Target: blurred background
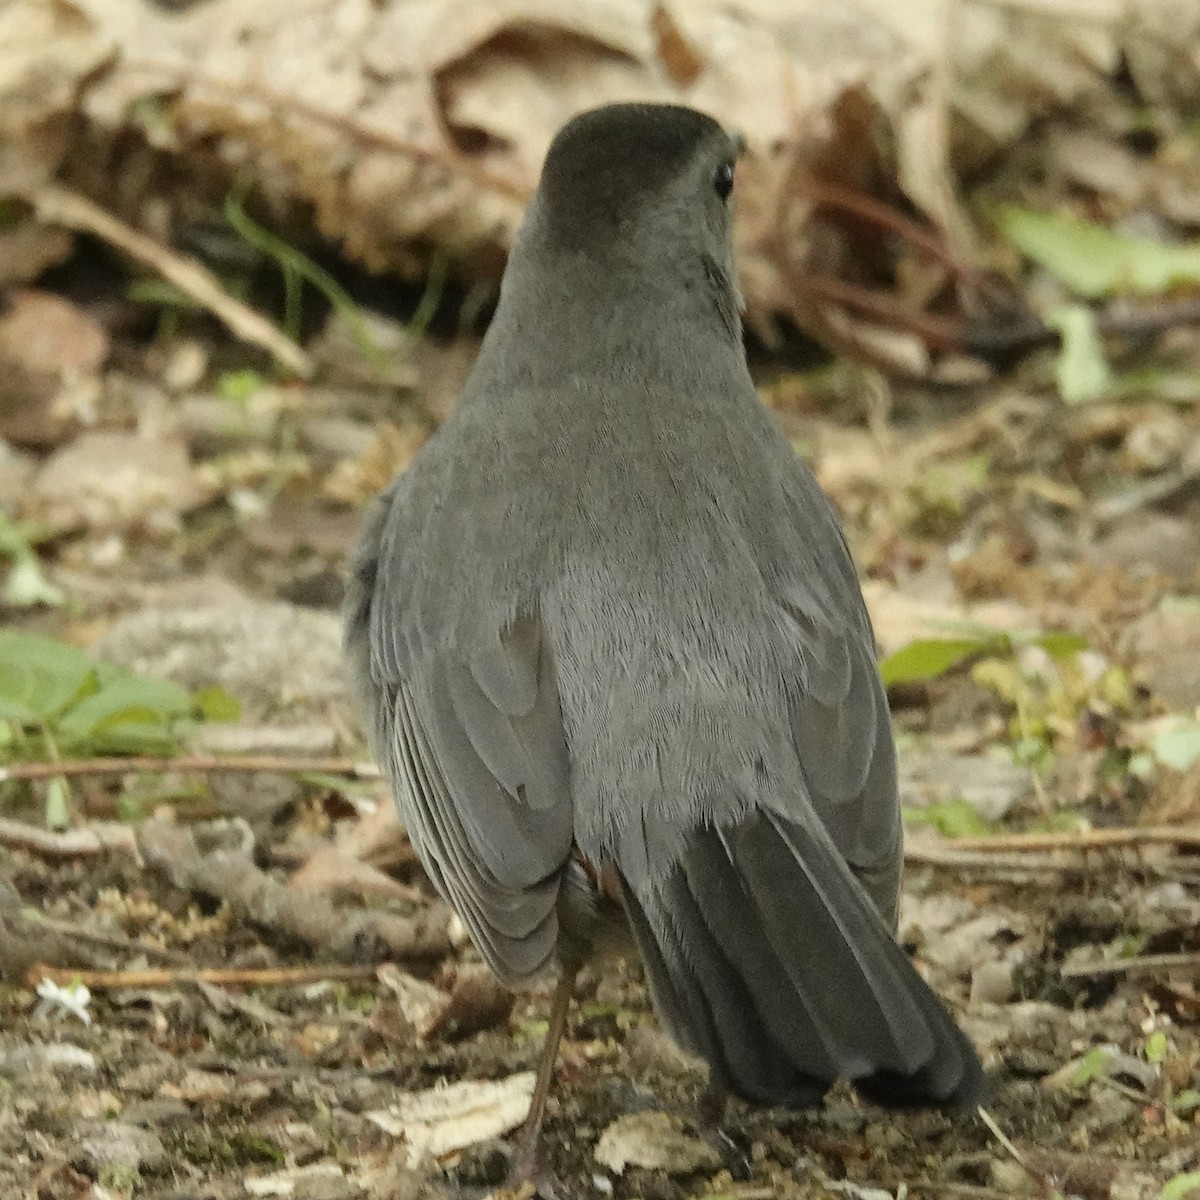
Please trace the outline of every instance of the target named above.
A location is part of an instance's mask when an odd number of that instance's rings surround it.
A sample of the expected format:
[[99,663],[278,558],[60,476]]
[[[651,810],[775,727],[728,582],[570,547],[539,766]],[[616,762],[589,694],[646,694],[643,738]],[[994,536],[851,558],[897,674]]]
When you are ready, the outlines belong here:
[[[563,1053],[565,1088],[549,1128],[556,1168],[585,1195],[752,1197],[902,1189],[981,1198],[1018,1193],[1180,1200],[1200,1183],[1200,1],[1186,0],[286,0],[3,0],[0,35],[0,1193],[44,1197],[411,1196],[453,1185],[486,1187],[504,1174],[496,1139],[520,1121],[545,1010],[494,985],[421,874],[363,747],[342,681],[337,608],[362,509],[451,413],[494,305],[506,254],[553,134],[574,113],[616,99],[660,100],[700,107],[746,138],[733,202],[748,354],[761,393],[840,511],[874,618],[900,745],[910,861],[901,936],[976,1039],[997,1081],[992,1124],[927,1115],[877,1120],[845,1092],[816,1115],[733,1112],[729,1151],[717,1155],[673,1105],[699,1085],[655,1028],[637,968],[593,973]],[[436,1103],[426,1089],[449,1079],[462,1089]]]

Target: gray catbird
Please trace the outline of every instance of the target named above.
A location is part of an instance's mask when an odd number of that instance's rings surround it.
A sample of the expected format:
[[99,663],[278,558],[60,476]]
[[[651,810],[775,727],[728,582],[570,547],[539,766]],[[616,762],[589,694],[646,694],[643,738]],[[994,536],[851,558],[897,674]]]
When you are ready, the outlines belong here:
[[756,1103],[810,1105],[841,1077],[883,1103],[973,1104],[984,1080],[973,1048],[894,940],[902,854],[894,744],[869,621],[849,553],[832,508],[755,393],[742,348],[728,209],[737,147],[716,122],[686,107],[624,104],[575,117],[556,137],[505,272],[498,307],[458,409],[374,506],[351,570],[346,648],[374,751],[392,784],[413,844],[434,885],[461,917],[485,961],[513,987],[555,968],[561,976],[531,1120],[537,1126],[575,971],[595,937],[607,894],[619,895],[643,959],[659,1017],[681,1044],[707,1059],[714,1083]]

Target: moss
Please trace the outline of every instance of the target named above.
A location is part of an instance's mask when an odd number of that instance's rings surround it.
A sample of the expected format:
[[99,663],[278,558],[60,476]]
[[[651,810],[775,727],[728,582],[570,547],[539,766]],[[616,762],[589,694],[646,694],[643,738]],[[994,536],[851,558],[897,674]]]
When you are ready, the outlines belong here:
[[176,1131],[173,1138],[164,1137],[164,1143],[168,1143],[168,1150],[178,1154],[188,1162],[199,1167],[225,1169],[268,1163],[275,1164],[285,1161],[285,1152],[274,1140],[244,1125],[233,1123],[212,1127],[206,1123]]

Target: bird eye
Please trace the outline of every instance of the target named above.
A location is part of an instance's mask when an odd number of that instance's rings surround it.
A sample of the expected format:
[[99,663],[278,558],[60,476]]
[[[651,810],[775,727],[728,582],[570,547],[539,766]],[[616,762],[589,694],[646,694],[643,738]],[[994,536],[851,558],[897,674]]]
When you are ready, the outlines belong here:
[[733,190],[734,182],[734,166],[730,163],[723,163],[717,168],[714,178],[714,187],[719,197],[723,200],[727,199]]

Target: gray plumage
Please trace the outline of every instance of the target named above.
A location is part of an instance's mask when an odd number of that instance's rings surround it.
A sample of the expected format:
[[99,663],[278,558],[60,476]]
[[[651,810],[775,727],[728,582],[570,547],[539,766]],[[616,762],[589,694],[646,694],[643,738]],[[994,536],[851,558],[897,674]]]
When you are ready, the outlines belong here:
[[887,1102],[973,1103],[983,1078],[973,1049],[893,939],[901,865],[901,826],[889,715],[856,574],[832,508],[755,393],[742,352],[727,205],[714,181],[735,160],[735,145],[716,123],[686,108],[621,104],[579,116],[557,136],[507,267],[497,311],[458,409],[372,509],[353,566],[347,608],[347,651],[374,751],[391,781],[412,841],[435,886],[461,916],[486,962],[513,987],[584,955],[594,934],[591,871],[615,871],[661,1019],[682,1044],[708,1059],[717,1082],[756,1102],[810,1104],[840,1077]]

